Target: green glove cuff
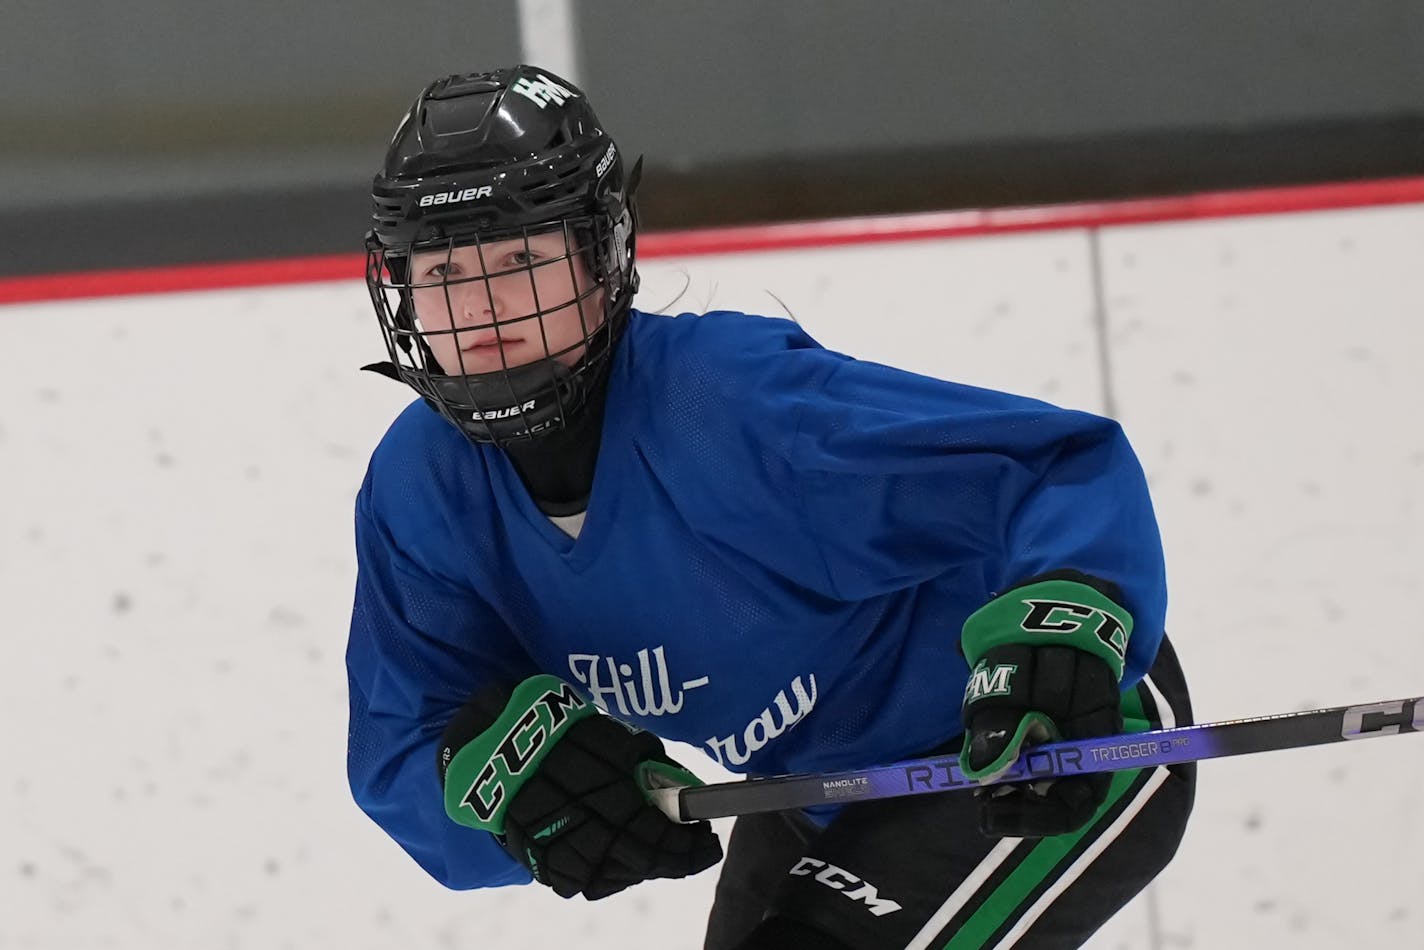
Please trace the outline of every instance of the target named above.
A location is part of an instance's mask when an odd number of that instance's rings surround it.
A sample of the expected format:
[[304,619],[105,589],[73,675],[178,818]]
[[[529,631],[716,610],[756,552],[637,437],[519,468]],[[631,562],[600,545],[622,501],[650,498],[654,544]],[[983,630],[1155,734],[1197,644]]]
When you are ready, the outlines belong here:
[[1013,736],[997,758],[980,769],[970,768],[968,745],[961,752],[959,761],[961,773],[969,781],[980,782],[996,779],[1013,765],[1027,741],[1030,745],[1059,741],[1062,737],[1056,725],[1051,718],[1039,712],[1029,712],[1022,716]]
[[445,811],[457,824],[502,835],[506,811],[521,786],[534,772],[555,743],[577,721],[599,713],[570,686],[555,676],[541,674],[522,681],[514,690],[501,715],[477,737],[464,745],[453,757],[446,772],[444,794]]
[[1126,609],[1090,585],[1068,580],[1047,580],[1014,589],[994,599],[966,619],[961,636],[962,647],[971,669],[993,647],[1010,644],[1070,646],[1098,656],[1106,662],[1120,682],[1124,671],[1126,650],[1133,626],[1132,617]]

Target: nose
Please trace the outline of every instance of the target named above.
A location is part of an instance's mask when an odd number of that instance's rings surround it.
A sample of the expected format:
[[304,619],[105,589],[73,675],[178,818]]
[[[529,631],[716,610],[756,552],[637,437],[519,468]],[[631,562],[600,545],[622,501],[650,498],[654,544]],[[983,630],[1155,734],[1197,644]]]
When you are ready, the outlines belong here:
[[463,328],[490,326],[498,322],[503,311],[500,292],[495,282],[484,279],[466,281],[449,287],[451,308]]

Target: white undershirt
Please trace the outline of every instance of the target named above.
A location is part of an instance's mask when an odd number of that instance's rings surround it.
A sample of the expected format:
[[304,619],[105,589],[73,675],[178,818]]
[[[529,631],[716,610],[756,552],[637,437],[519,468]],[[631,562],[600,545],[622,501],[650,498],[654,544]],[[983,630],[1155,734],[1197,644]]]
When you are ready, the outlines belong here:
[[579,512],[573,515],[563,516],[548,516],[555,526],[573,539],[577,539],[582,529],[584,523],[586,512]]

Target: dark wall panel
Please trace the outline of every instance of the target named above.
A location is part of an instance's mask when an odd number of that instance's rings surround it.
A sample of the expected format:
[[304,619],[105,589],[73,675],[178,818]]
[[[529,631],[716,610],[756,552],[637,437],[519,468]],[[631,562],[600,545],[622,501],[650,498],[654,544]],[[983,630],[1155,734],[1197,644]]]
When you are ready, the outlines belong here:
[[455,4],[433,0],[314,0],[308,4],[262,0],[239,4],[158,0],[106,3],[95,0],[20,0],[16,16],[7,11],[0,40],[0,156],[56,160],[119,151],[122,157],[203,156],[225,148],[260,149],[273,159],[285,149],[358,145],[390,134],[401,107],[431,77],[482,63],[518,59],[520,48],[515,0],[476,0]]
[[[1424,4],[1416,0],[1022,0],[783,0],[583,1],[575,4],[582,82],[626,153],[646,154],[643,214],[653,228],[979,205],[1044,202],[1424,172]],[[0,273],[354,250],[365,226],[367,186],[396,120],[423,82],[445,73],[522,59],[517,0],[252,2],[239,6],[170,0],[11,0],[0,35],[0,220],[10,251],[0,257]]]
[[1329,120],[1410,113],[1424,116],[1424,4],[1408,0],[1082,0],[1070,3],[947,2],[916,0],[871,4],[853,0],[727,0],[718,4],[649,4],[635,0],[602,0],[580,7],[588,83],[607,104],[608,120],[643,151],[681,165],[786,152],[862,151],[893,146],[909,148]]

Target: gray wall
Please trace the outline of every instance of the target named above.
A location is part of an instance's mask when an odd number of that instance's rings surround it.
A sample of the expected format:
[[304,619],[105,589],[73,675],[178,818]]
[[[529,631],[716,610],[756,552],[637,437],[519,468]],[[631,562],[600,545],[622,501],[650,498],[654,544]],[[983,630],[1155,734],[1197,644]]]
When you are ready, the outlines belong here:
[[250,187],[259,182],[320,181],[369,173],[403,110],[428,79],[477,64],[517,59],[520,51],[514,0],[478,0],[456,4],[434,0],[317,0],[308,4],[271,0],[234,4],[200,0],[131,0],[122,4],[85,0],[20,0],[0,34],[0,172],[22,172],[61,187],[58,195],[6,188],[0,202],[31,204],[129,194]]
[[1071,3],[903,0],[872,4],[855,0],[728,0],[715,4],[651,4],[637,0],[602,0],[582,17],[587,82],[601,97],[607,121],[660,160],[691,163],[777,152],[854,151],[891,146],[931,146],[1410,113],[1424,116],[1424,4],[1413,0],[1080,0]]
[[369,118],[368,111],[390,110],[392,93],[409,99],[431,74],[518,55],[519,45],[514,0],[478,0],[456,4],[431,0],[321,0],[307,4],[268,0],[234,4],[200,0],[131,0],[122,4],[85,0],[17,0],[0,35],[0,114],[9,147],[31,151],[47,139],[79,152],[115,143],[137,148],[183,146],[214,142],[279,142],[275,134],[305,132],[315,141],[349,141],[353,130],[394,125],[397,116]]
[[[787,150],[857,149],[867,144],[924,145],[1424,111],[1424,5],[1412,0],[1089,0],[1073,3],[816,0],[728,0],[695,3],[601,0],[577,6],[585,80],[617,129],[658,158],[678,162],[707,162]],[[155,0],[110,4],[89,0],[17,0],[0,35],[0,127],[11,152],[197,149],[212,143],[357,143],[392,125],[401,105],[424,80],[442,72],[520,58],[514,0],[462,3],[371,0],[301,4],[260,0],[241,5]]]
[[[654,228],[748,220],[1067,200],[1178,190],[1424,173],[1424,3],[1415,0],[1084,0],[1073,2],[778,0],[700,2],[589,0],[575,6],[581,81],[627,152],[646,155],[644,218]],[[349,250],[364,227],[364,190],[393,126],[421,85],[434,76],[522,59],[517,0],[253,2],[235,5],[204,0],[10,0],[0,35],[0,225],[17,251],[0,260],[0,274],[51,270],[80,239],[95,245],[73,267]],[[134,243],[135,219],[162,236]]]

